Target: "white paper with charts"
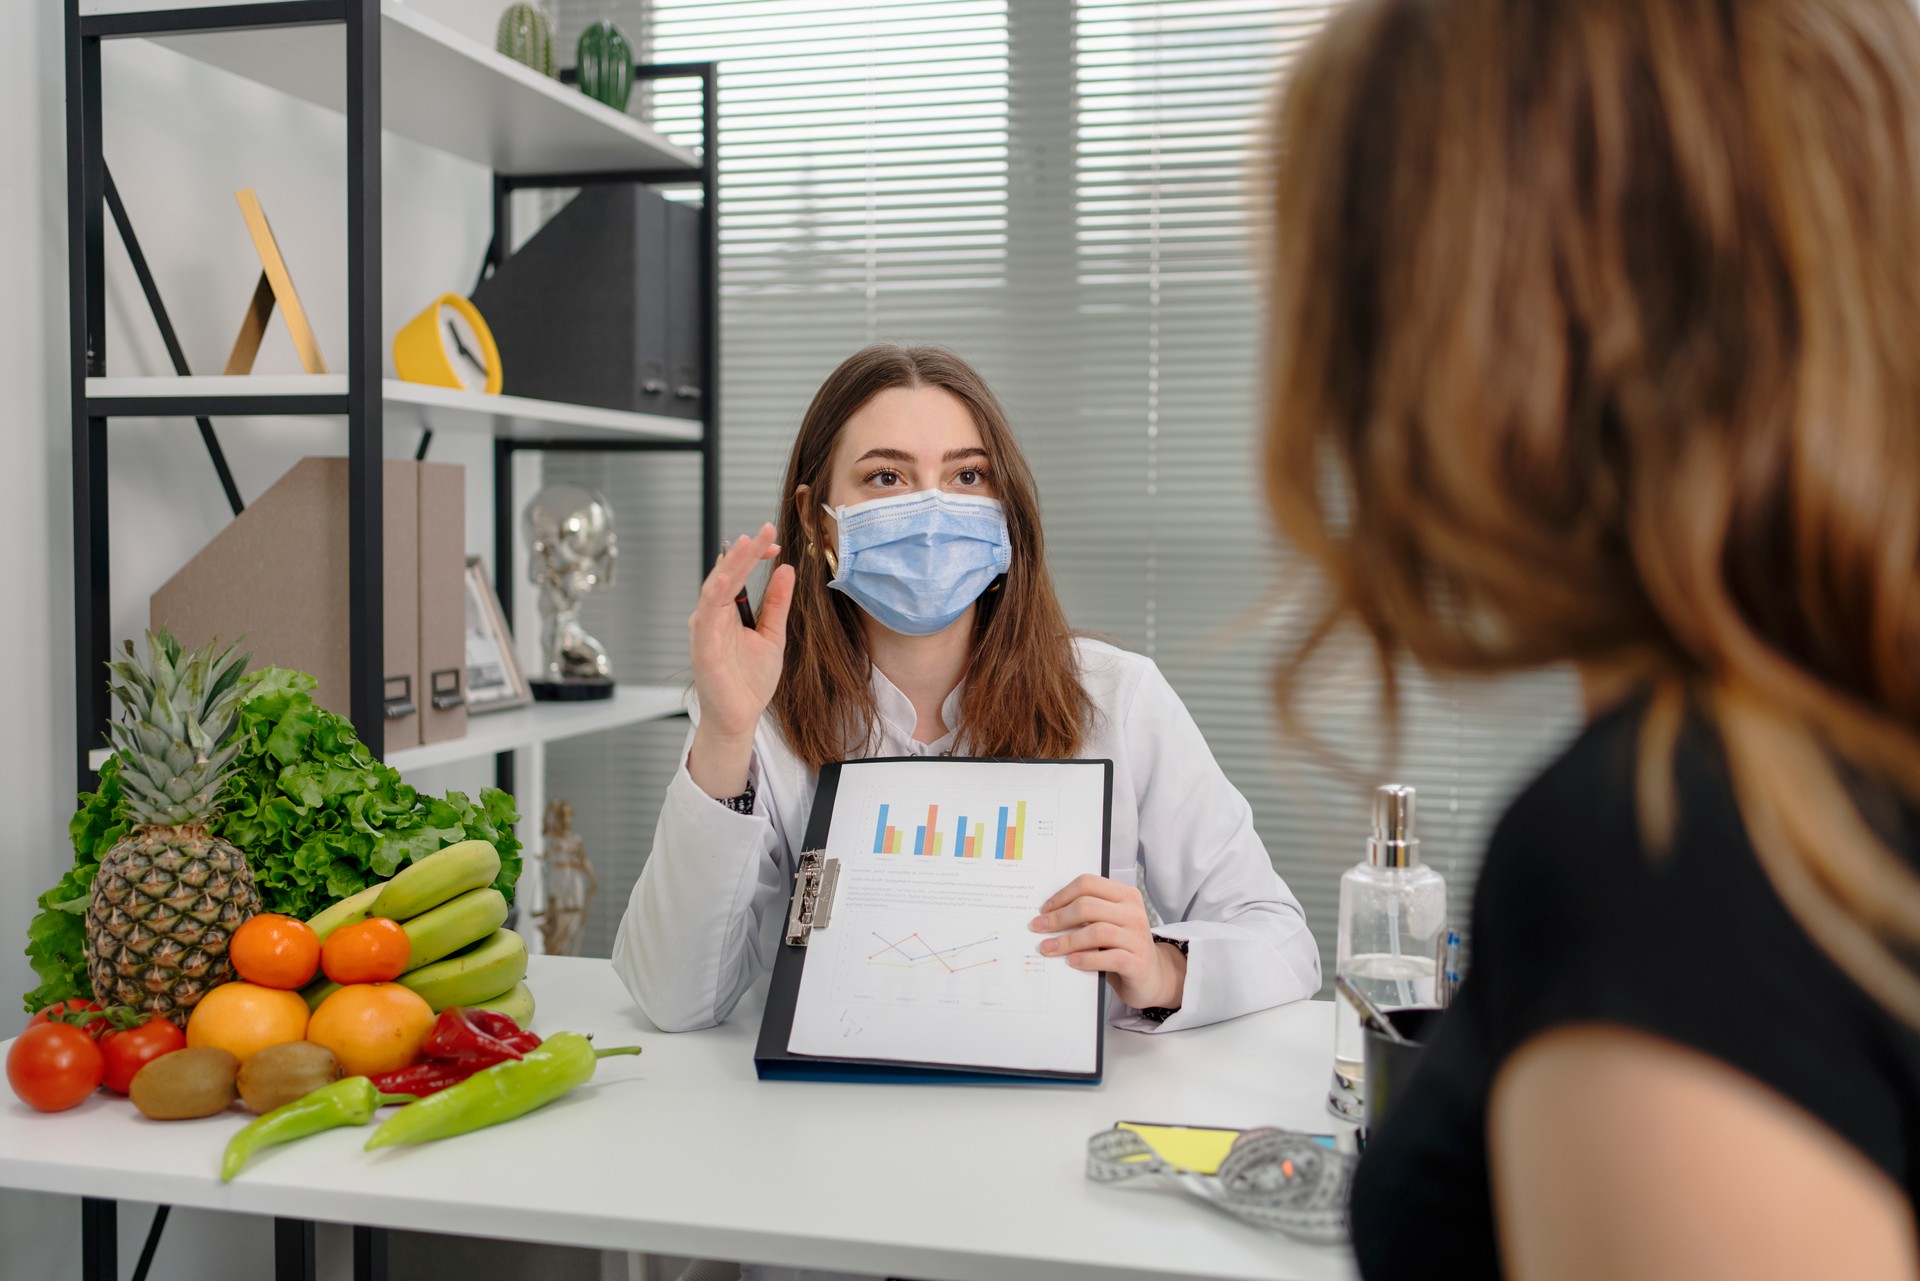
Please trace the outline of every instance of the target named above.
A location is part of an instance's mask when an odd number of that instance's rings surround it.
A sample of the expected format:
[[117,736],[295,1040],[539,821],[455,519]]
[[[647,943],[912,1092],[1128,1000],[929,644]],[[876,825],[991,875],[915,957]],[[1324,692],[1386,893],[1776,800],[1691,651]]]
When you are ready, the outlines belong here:
[[1079,874],[1103,872],[1108,773],[1102,762],[917,761],[846,762],[840,768],[826,853],[840,864],[829,926],[810,935],[787,1049],[796,1054],[1045,1072],[1090,1073],[1098,1068],[1101,977],[1042,954],[1030,923],[1043,902]]

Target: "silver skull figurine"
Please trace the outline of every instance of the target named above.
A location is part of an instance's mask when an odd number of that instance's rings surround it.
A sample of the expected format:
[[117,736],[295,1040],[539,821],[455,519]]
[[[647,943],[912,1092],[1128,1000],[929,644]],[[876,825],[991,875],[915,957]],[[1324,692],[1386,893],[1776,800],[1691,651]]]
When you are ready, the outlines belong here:
[[526,506],[523,523],[530,550],[527,577],[539,590],[538,608],[542,621],[542,676],[546,682],[607,684],[612,680],[606,649],[580,626],[579,607],[585,595],[612,582],[618,553],[612,513],[602,496],[589,487],[560,481],[543,487]]

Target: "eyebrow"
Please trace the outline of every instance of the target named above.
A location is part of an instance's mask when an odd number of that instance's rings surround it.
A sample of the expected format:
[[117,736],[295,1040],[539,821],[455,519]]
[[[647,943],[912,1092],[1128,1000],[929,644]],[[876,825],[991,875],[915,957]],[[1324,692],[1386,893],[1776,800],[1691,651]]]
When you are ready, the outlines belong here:
[[[877,459],[910,464],[918,460],[908,451],[893,448],[879,447],[868,451],[856,459],[856,463]],[[989,456],[984,448],[976,446],[949,450],[945,455],[943,461],[949,463],[975,458],[985,459]]]

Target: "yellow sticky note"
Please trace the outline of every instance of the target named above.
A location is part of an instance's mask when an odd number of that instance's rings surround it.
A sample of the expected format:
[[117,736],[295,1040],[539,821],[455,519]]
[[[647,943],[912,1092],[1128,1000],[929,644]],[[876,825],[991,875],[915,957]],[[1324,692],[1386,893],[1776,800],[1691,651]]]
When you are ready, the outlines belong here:
[[1121,1122],[1114,1128],[1130,1131],[1141,1136],[1163,1160],[1179,1168],[1201,1174],[1215,1174],[1241,1132],[1233,1129],[1192,1127]]

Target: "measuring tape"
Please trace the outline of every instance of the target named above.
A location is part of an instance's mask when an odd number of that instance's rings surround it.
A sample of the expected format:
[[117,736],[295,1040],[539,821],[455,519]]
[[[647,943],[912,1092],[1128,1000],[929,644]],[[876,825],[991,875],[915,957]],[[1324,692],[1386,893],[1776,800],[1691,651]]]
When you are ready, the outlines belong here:
[[1318,1244],[1341,1244],[1349,1240],[1348,1202],[1357,1157],[1325,1148],[1309,1136],[1279,1129],[1249,1130],[1236,1140],[1215,1175],[1204,1175],[1181,1169],[1164,1160],[1137,1132],[1116,1128],[1096,1134],[1088,1141],[1087,1174],[1095,1182],[1116,1183],[1153,1175],[1167,1179],[1189,1193],[1249,1222]]

